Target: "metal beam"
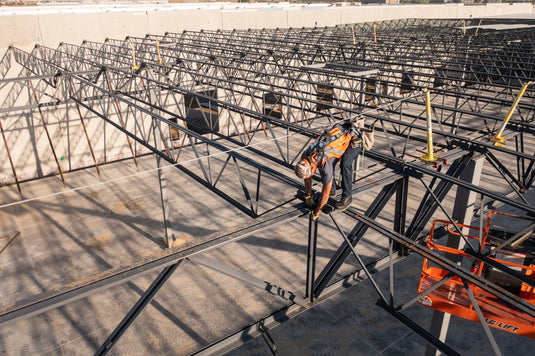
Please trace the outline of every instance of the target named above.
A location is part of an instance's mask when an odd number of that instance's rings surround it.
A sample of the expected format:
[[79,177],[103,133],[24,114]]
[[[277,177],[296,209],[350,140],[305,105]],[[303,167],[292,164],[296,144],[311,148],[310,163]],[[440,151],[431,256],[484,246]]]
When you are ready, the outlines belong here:
[[110,288],[124,283],[147,273],[167,267],[191,256],[220,247],[230,242],[238,240],[273,227],[297,219],[304,214],[299,210],[295,210],[276,216],[261,220],[230,232],[219,232],[214,234],[203,244],[180,251],[172,250],[163,257],[158,255],[151,260],[140,262],[134,265],[110,270],[105,273],[100,273],[98,278],[90,282],[74,287],[64,287],[54,291],[43,293],[0,309],[0,325],[5,325],[34,316]]

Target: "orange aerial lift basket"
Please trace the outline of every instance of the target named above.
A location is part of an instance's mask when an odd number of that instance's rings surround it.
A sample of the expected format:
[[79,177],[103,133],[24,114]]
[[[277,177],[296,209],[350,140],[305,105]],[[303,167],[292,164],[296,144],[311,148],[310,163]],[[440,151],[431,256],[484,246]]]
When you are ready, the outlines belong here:
[[[490,253],[487,257],[526,276],[535,282],[535,234],[533,233],[534,219],[494,211],[489,213],[484,228],[456,224],[470,242],[478,248],[481,254]],[[434,233],[443,227],[452,236],[461,236],[451,221],[437,220],[434,221],[427,240],[427,247],[435,252],[445,254],[487,281],[493,283],[518,296],[527,302],[535,305],[535,292],[532,286],[471,256],[462,250],[449,247],[434,241]],[[535,318],[516,308],[503,300],[471,283],[467,282],[488,325],[505,331],[535,339]],[[481,322],[460,276],[454,276],[418,300],[421,305],[473,321]],[[424,292],[446,277],[450,271],[436,266],[426,258],[423,263],[422,271],[418,289],[419,294]],[[510,226],[514,226],[516,230],[499,228],[492,224],[500,220]]]

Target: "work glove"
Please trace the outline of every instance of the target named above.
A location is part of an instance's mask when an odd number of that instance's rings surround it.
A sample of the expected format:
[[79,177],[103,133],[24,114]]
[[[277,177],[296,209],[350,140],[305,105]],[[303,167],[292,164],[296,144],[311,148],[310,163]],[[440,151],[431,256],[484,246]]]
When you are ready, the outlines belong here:
[[305,202],[306,206],[310,208],[314,208],[316,205],[316,201],[314,197],[312,196],[307,196],[309,197],[305,197]]
[[310,213],[310,220],[314,222],[315,221],[319,218],[319,214],[320,214],[318,211],[318,215],[315,215],[314,211],[313,209]]

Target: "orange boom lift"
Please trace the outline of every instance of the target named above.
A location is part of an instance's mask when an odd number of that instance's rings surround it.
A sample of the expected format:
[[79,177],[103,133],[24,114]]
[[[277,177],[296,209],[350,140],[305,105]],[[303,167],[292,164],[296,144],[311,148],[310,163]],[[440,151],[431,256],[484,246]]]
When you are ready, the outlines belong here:
[[[533,219],[493,211],[488,214],[485,226],[480,233],[480,228],[460,224],[456,224],[459,229],[474,231],[476,236],[463,233],[466,238],[478,243],[479,252],[493,260],[525,276],[534,281],[530,285],[473,257],[462,250],[441,245],[434,241],[433,235],[435,230],[443,226],[450,235],[461,236],[451,221],[439,220],[434,221],[427,240],[427,247],[432,250],[447,254],[461,261],[461,265],[488,281],[497,285],[518,296],[527,302],[535,305],[535,292],[533,286],[535,282],[535,236],[533,232],[535,224]],[[535,339],[535,318],[527,314],[477,286],[467,282],[488,325],[505,331]],[[420,298],[418,302],[422,305],[470,320],[480,322],[479,318],[461,278],[457,276],[453,276],[434,290]],[[450,271],[437,267],[431,266],[428,258],[424,259],[418,292],[421,293],[431,288],[446,277]],[[526,226],[518,232],[505,231],[491,226],[491,219],[497,216],[508,219],[511,226]]]

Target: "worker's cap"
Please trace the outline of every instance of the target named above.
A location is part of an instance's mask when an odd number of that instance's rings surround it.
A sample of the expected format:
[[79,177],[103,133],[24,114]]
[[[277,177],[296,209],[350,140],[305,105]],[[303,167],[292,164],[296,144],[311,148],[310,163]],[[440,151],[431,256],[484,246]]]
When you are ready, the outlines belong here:
[[312,174],[312,170],[311,163],[306,159],[302,158],[296,165],[294,170],[297,177],[302,178],[307,178],[311,176]]

